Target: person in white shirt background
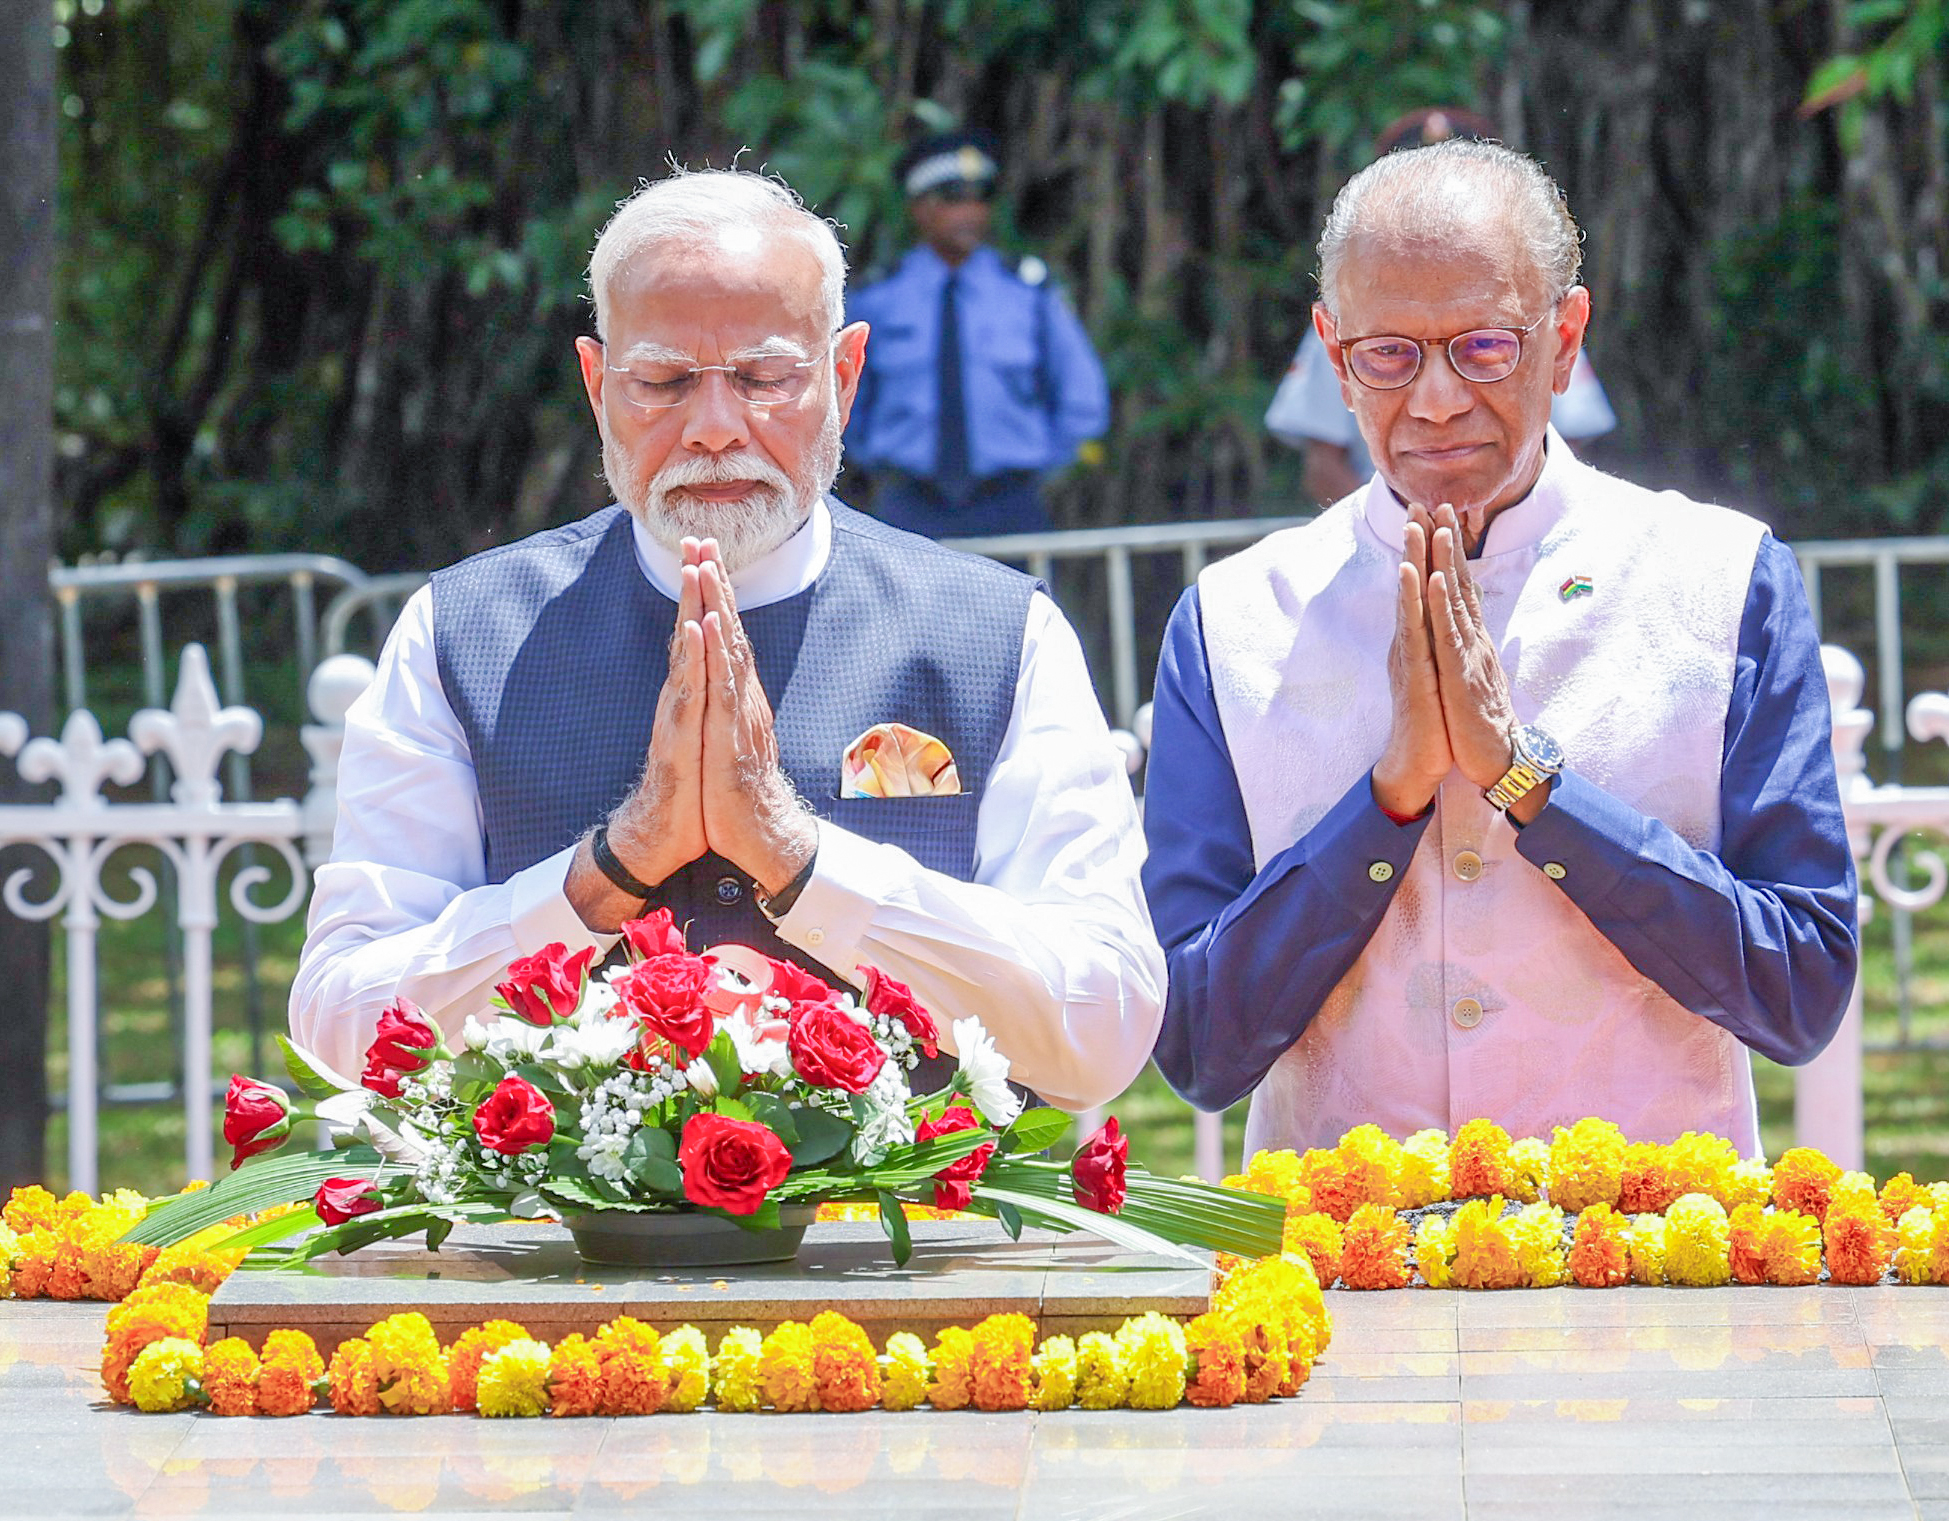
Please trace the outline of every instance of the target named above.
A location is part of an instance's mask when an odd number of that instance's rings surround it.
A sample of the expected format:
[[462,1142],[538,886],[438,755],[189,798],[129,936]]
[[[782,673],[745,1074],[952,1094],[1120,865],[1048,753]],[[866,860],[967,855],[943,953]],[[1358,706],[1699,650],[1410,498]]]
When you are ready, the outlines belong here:
[[[1024,1084],[1060,1107],[1086,1108],[1119,1094],[1148,1059],[1161,1016],[1164,967],[1138,881],[1145,851],[1134,802],[1073,630],[1040,587],[1015,573],[873,522],[828,496],[869,336],[865,323],[842,327],[844,256],[834,232],[779,182],[737,172],[679,174],[637,192],[603,231],[590,265],[597,334],[577,344],[616,507],[451,567],[409,601],[346,725],[334,851],[318,872],[289,1014],[294,1037],[341,1071],[357,1072],[384,1006],[404,995],[451,1033],[484,1006],[511,961],[552,944],[610,950],[622,922],[662,903],[692,927],[691,948],[733,938],[840,979],[869,964],[910,985],[941,1022],[977,1014]],[[908,723],[948,742],[969,797],[858,798],[838,785],[844,739],[880,722]]]
[[[1332,504],[1367,484],[1375,468],[1326,350],[1310,323],[1264,417],[1265,427],[1276,440],[1305,453],[1303,484],[1310,498],[1322,505]],[[1586,352],[1580,354],[1566,390],[1554,398],[1550,422],[1567,441],[1588,440],[1612,431],[1618,421]],[[1491,125],[1477,114],[1453,108],[1430,108],[1412,112],[1390,124],[1375,141],[1376,158],[1396,150],[1451,139],[1485,139],[1495,136]]]

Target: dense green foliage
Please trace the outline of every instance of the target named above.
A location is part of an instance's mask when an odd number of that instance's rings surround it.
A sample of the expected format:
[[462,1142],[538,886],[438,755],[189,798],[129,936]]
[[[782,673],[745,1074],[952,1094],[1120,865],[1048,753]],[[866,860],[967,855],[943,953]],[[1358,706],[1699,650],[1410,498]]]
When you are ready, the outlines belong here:
[[1107,465],[1069,481],[1058,504],[1066,522],[1111,522],[1299,509],[1298,461],[1265,438],[1258,419],[1306,318],[1314,234],[1327,200],[1385,122],[1418,105],[1470,104],[1553,168],[1587,230],[1595,354],[1624,423],[1599,457],[1643,479],[1747,503],[1798,536],[1940,529],[1949,479],[1942,0],[1871,0],[1833,7],[1601,0],[1573,8],[1450,0],[804,0],[581,0],[54,0],[64,125],[58,399],[63,551],[332,548],[371,568],[424,564],[585,511],[602,497],[596,451],[569,346],[587,322],[581,268],[608,206],[668,160],[767,165],[846,226],[857,266],[886,262],[907,236],[889,168],[907,137],[960,119],[994,129],[1006,147],[1004,239],[1055,264],[1104,351],[1119,400]]

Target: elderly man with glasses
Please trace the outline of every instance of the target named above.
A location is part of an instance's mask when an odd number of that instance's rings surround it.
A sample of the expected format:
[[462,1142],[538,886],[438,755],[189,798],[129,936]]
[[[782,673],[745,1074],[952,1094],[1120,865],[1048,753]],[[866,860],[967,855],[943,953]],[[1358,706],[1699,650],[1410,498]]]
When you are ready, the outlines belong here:
[[355,1072],[386,1004],[409,997],[452,1033],[483,1008],[511,962],[551,944],[608,951],[625,921],[664,906],[694,946],[746,943],[838,982],[875,965],[944,1016],[979,1015],[1021,1080],[1054,1103],[1083,1108],[1116,1095],[1148,1058],[1161,1010],[1163,965],[1140,893],[1141,834],[1120,755],[1113,748],[1074,633],[1035,581],[862,517],[829,496],[867,349],[866,324],[842,325],[844,256],[832,229],[775,180],[728,172],[681,174],[640,190],[603,230],[589,266],[596,334],[576,343],[614,506],[441,570],[407,607],[347,724],[333,859],[318,870],[307,941],[290,1001],[293,1033],[337,1067]]
[[1206,570],[1172,615],[1158,676],[1147,800],[1147,891],[1170,971],[1158,1064],[1182,1095],[1212,1110],[1252,1093],[1246,1148],[1328,1146],[1355,1123],[1376,1122],[1397,1136],[1486,1116],[1521,1137],[1597,1114],[1644,1141],[1714,1130],[1753,1154],[1760,1142],[1747,1047],[1789,1064],[1817,1055],[1843,1016],[1857,956],[1855,879],[1836,787],[1819,647],[1792,554],[1753,517],[1614,480],[1578,462],[1549,423],[1551,397],[1569,382],[1590,313],[1577,230],[1557,188],[1532,161],[1497,145],[1461,141],[1385,156],[1344,186],[1323,229],[1316,326],[1378,469],[1372,481],[1313,520]]

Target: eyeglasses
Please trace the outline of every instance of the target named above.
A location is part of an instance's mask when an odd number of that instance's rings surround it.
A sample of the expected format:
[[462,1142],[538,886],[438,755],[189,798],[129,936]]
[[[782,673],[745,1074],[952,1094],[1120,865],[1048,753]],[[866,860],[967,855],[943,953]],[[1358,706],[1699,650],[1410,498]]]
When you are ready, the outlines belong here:
[[695,394],[705,373],[724,373],[733,394],[748,406],[764,409],[797,401],[812,383],[812,371],[831,354],[837,337],[823,351],[807,360],[759,359],[739,364],[685,367],[668,364],[645,363],[637,366],[605,366],[609,373],[622,377],[616,384],[627,403],[645,410],[672,408],[684,404]]
[[1370,389],[1387,391],[1405,388],[1417,378],[1427,349],[1445,348],[1451,365],[1462,378],[1475,384],[1490,384],[1509,378],[1521,361],[1524,338],[1550,317],[1549,312],[1522,329],[1494,328],[1475,329],[1443,340],[1424,340],[1395,336],[1366,337],[1338,344],[1350,371],[1360,383]]

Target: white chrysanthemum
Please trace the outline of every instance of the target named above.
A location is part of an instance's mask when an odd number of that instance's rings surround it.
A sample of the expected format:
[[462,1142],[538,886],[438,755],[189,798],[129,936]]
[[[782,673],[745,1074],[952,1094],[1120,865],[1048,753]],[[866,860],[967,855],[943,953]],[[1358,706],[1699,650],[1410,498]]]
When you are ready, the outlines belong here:
[[471,1030],[475,1023],[470,1015],[462,1034],[470,1049],[478,1050],[508,1066],[538,1055],[552,1034],[552,1027],[535,1026],[517,1018],[500,1018],[483,1027],[480,1032],[481,1045],[474,1045]]
[[733,1016],[720,1021],[717,1028],[731,1038],[742,1072],[747,1075],[771,1075],[788,1078],[792,1072],[788,1049],[783,1039],[759,1037],[750,1022],[743,1018]]
[[636,1042],[636,1030],[629,1021],[603,1019],[580,1025],[573,1023],[553,1027],[551,1041],[543,1054],[545,1059],[571,1071],[586,1066],[600,1068],[613,1067]]
[[704,1057],[698,1057],[683,1072],[690,1090],[706,1100],[714,1098],[718,1092],[718,1084],[715,1071]]
[[607,981],[591,978],[586,983],[582,997],[568,1023],[580,1027],[589,1027],[606,1022],[621,1000],[615,990]]
[[1024,1102],[1007,1084],[1009,1061],[995,1049],[991,1038],[977,1018],[969,1017],[953,1021],[953,1042],[960,1069],[955,1080],[956,1086],[968,1095],[986,1120],[998,1130],[1011,1124],[1021,1111]]

